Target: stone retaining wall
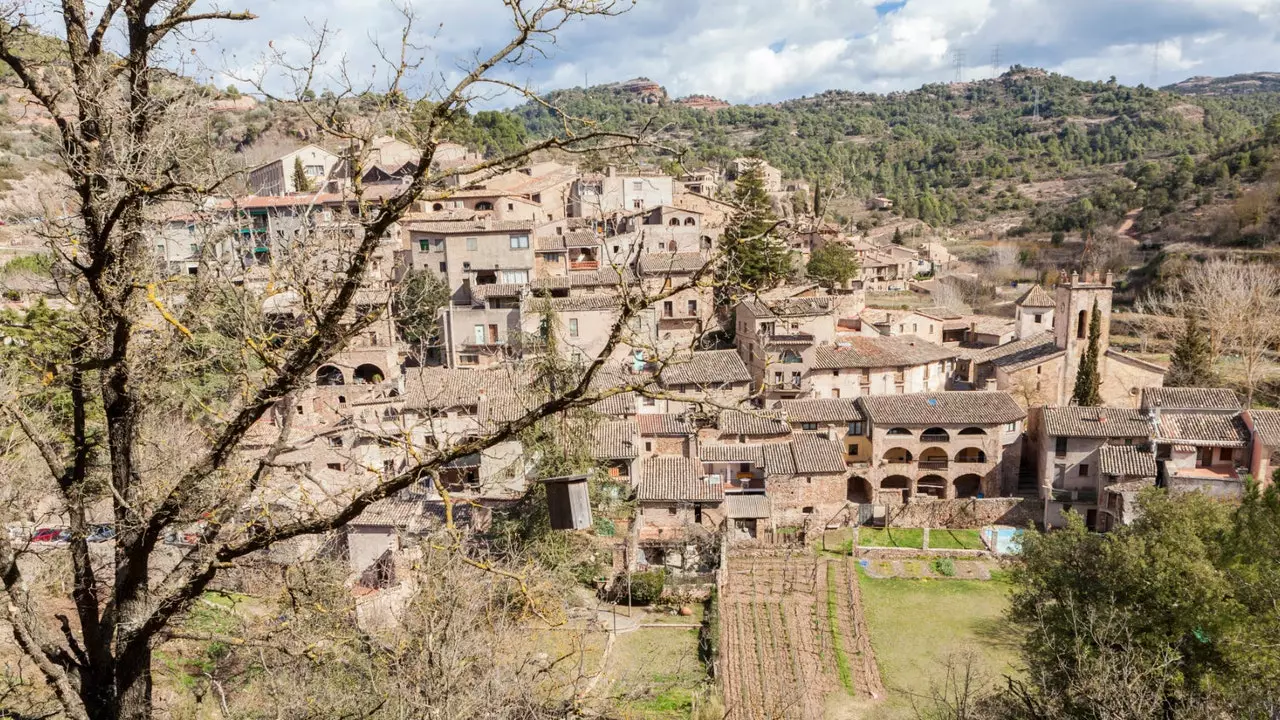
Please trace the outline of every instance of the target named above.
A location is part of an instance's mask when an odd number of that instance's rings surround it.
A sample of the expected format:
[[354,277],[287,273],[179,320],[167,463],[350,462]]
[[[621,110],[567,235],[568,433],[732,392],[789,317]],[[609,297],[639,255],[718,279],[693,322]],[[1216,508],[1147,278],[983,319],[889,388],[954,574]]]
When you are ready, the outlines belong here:
[[1043,503],[1040,499],[1018,498],[973,498],[948,500],[930,499],[924,500],[914,499],[908,503],[887,505],[887,525],[891,527],[918,528],[972,528],[990,525],[1003,525],[1021,527],[1040,522],[1043,514]]

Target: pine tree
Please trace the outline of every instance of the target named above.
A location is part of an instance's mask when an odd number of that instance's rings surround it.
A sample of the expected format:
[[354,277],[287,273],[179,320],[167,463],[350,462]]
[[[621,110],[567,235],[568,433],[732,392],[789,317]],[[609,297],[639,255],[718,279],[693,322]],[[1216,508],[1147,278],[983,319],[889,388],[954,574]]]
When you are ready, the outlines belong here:
[[300,156],[295,156],[293,172],[293,180],[295,188],[295,192],[308,192],[312,189],[310,181],[306,174]]
[[1099,388],[1100,380],[1098,368],[1099,360],[1099,340],[1101,332],[1101,319],[1096,299],[1093,305],[1090,322],[1088,344],[1078,369],[1072,399],[1074,405],[1089,407],[1102,405]]
[[1215,375],[1212,368],[1211,349],[1207,335],[1201,330],[1197,317],[1193,315],[1187,318],[1183,334],[1179,338],[1164,385],[1171,387],[1203,387],[1215,385]]
[[839,243],[829,243],[812,251],[810,260],[806,268],[806,275],[826,288],[841,287],[849,280],[857,276],[859,265],[856,253],[846,245]]
[[724,261],[720,274],[719,290],[722,302],[728,302],[736,294],[754,292],[774,287],[787,277],[793,268],[790,250],[777,234],[778,220],[773,211],[771,200],[765,188],[762,168],[755,163],[737,178],[733,199],[738,208],[723,235]]
[[895,229],[894,234],[892,238],[892,243],[896,245],[903,245],[904,242],[900,227]]

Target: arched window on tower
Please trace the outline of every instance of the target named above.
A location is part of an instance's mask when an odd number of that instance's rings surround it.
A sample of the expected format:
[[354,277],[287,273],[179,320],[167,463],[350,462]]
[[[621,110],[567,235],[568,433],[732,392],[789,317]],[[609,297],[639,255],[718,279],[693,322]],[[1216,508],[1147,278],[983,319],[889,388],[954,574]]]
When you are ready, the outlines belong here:
[[1088,310],[1081,310],[1078,315],[1077,338],[1082,339],[1087,338],[1088,318]]

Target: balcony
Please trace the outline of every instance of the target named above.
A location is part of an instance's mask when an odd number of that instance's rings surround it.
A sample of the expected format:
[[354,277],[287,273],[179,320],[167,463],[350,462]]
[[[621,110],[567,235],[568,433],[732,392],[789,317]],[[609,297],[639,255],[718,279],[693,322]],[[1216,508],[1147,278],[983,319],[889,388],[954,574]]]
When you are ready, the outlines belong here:
[[949,466],[949,462],[946,460],[937,460],[932,459],[928,460],[921,460],[917,463],[919,468],[923,470],[946,470]]
[[569,269],[572,271],[594,271],[599,269],[599,260],[584,260],[582,261],[573,261],[569,262]]
[[791,332],[781,332],[766,335],[764,339],[765,344],[790,344],[794,343],[803,344],[810,344],[814,342],[815,336],[811,334],[797,331]]
[[1053,488],[1051,491],[1051,499],[1056,502],[1065,503],[1096,504],[1098,497],[1097,489],[1067,489]]

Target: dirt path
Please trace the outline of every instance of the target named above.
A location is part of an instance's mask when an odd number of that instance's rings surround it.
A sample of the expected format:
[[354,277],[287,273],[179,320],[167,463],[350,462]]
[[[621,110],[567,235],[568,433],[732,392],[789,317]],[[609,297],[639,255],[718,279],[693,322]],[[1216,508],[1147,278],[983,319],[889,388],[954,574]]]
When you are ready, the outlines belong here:
[[1116,234],[1122,236],[1127,236],[1136,239],[1136,236],[1130,232],[1136,220],[1143,208],[1139,207],[1128,211],[1123,217],[1122,222],[1116,227]]

